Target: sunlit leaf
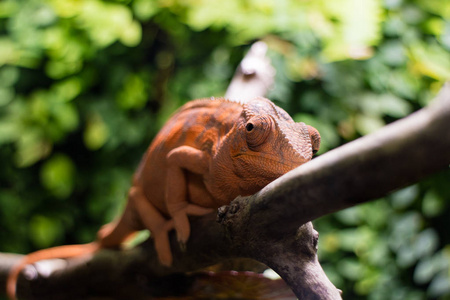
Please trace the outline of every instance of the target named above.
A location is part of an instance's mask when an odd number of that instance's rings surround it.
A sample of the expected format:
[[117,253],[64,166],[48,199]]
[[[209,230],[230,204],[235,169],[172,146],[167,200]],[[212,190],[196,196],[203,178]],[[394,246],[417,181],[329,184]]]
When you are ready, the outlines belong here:
[[17,49],[15,48],[17,47],[15,43],[10,39],[6,37],[1,37],[0,35],[0,66],[1,66],[8,63],[15,63],[17,62],[19,57],[19,53]]
[[407,54],[405,50],[404,45],[399,41],[390,41],[381,45],[379,53],[384,62],[388,65],[393,66],[399,66],[405,64],[407,61]]
[[340,22],[335,25],[335,34],[327,39],[325,39],[326,43],[323,53],[328,60],[333,61],[349,58],[360,59],[365,59],[371,57],[373,53],[370,46],[375,44],[380,39],[382,15],[381,9],[379,1],[371,0],[357,1],[359,0],[345,0],[341,1],[323,1],[322,4],[330,18],[335,18]]
[[426,229],[419,234],[411,245],[411,251],[415,253],[416,258],[425,257],[434,253],[438,246],[439,242],[439,238],[436,232],[432,229]]
[[53,117],[55,118],[57,126],[65,131],[69,132],[77,128],[79,120],[77,111],[73,104],[69,103],[63,103],[65,104],[56,105],[53,109]]
[[34,242],[35,247],[42,248],[46,248],[54,244],[58,237],[60,237],[62,233],[61,223],[56,219],[55,219],[41,215],[36,215],[29,221],[30,239]]
[[347,278],[354,280],[358,280],[363,278],[365,274],[365,266],[356,260],[354,259],[345,258],[347,259],[342,259],[338,264],[338,269],[341,274]]
[[448,51],[444,50],[434,43],[429,44],[421,43],[417,43],[411,49],[412,55],[415,62],[414,67],[417,71],[421,72],[426,75],[439,80],[445,80],[450,78],[450,61],[448,58]]
[[43,137],[44,136],[41,130],[37,128],[33,129],[29,127],[26,132],[21,132],[20,136],[17,141],[17,147],[18,147],[15,158],[16,164],[20,167],[27,167],[31,165],[44,158],[50,154],[52,148],[52,144],[48,140]]
[[131,47],[137,46],[141,41],[142,37],[142,31],[141,24],[137,22],[130,22],[123,30],[120,34],[120,41],[125,45]]
[[450,277],[447,272],[443,272],[434,278],[429,287],[428,290],[429,295],[433,297],[433,296],[444,295],[449,295],[450,291]]
[[7,121],[0,122],[0,144],[7,143],[15,141],[20,131],[17,124],[6,120]]
[[14,98],[15,94],[14,95],[14,90],[10,88],[0,88],[0,107],[4,106],[11,102]]
[[418,195],[419,191],[419,189],[417,185],[412,185],[412,186],[402,189],[394,193],[390,196],[392,199],[392,204],[394,208],[399,209],[404,209],[410,206],[414,201]]
[[81,91],[82,87],[81,85],[81,81],[78,77],[74,77],[56,83],[52,88],[57,96],[57,99],[63,102],[72,100],[77,96],[78,96]]
[[421,226],[422,220],[420,215],[416,212],[412,211],[408,211],[408,212],[404,214],[391,219],[392,225],[393,226],[391,234],[389,238],[389,243],[392,249],[396,251],[400,249],[403,246],[408,247],[404,249],[411,253],[410,244],[411,240],[418,232]]
[[71,194],[74,187],[75,182],[75,175],[76,169],[74,164],[71,159],[67,156],[62,154],[55,154],[42,166],[40,176],[42,184],[54,195],[59,198],[66,198]]
[[424,284],[428,283],[436,277],[442,277],[446,272],[450,266],[450,259],[446,256],[444,251],[439,251],[441,252],[436,253],[432,256],[426,256],[421,258],[415,269],[414,274],[414,280],[419,284]]
[[100,115],[96,114],[92,114],[88,120],[85,131],[83,136],[86,147],[92,150],[96,150],[100,148],[105,144],[109,137],[109,130],[108,128],[102,119]]
[[384,94],[377,98],[379,102],[381,111],[385,114],[389,116],[399,118],[404,117],[412,112],[412,107],[410,103],[403,99],[395,96],[391,94]]
[[336,218],[342,222],[343,224],[352,225],[357,225],[361,224],[361,217],[358,208],[354,207],[343,210],[342,210],[336,213]]
[[19,70],[17,67],[9,66],[5,66],[0,68],[0,86],[3,87],[9,87],[16,83],[20,75]]
[[159,8],[156,2],[157,1],[147,0],[135,0],[137,1],[133,1],[133,9],[134,13],[140,20],[145,21],[146,21],[156,14]]
[[131,74],[126,79],[123,84],[123,89],[118,93],[117,97],[117,101],[120,106],[125,109],[131,109],[142,108],[148,100],[148,89],[147,84],[142,77],[137,74]]
[[379,273],[373,270],[369,269],[365,272],[365,273],[363,278],[357,282],[355,286],[355,290],[358,294],[363,295],[369,295],[372,290],[374,287],[379,281]]
[[431,34],[436,35],[434,36],[439,36],[444,33],[445,26],[445,22],[443,19],[439,18],[429,18],[431,19],[427,20],[424,26],[426,31]]
[[416,2],[419,7],[425,10],[441,16],[445,19],[450,19],[450,7],[447,5],[443,5],[443,2],[439,0],[428,0],[426,1],[418,1]]
[[361,115],[357,115],[355,119],[355,125],[357,130],[363,135],[365,135],[373,132],[383,127],[385,124],[381,117],[367,116]]
[[423,199],[422,205],[422,209],[424,213],[425,216],[430,217],[434,217],[444,212],[445,202],[445,200],[438,196],[435,192],[431,191],[428,191],[425,195]]

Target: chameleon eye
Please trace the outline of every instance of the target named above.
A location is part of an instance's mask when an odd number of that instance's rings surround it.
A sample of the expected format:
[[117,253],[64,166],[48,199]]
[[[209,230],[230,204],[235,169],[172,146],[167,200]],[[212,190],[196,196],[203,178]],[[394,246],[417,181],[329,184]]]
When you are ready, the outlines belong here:
[[255,150],[259,146],[265,142],[271,131],[272,124],[272,120],[268,117],[264,116],[258,116],[250,119],[247,123],[245,127],[246,131],[246,138],[249,149]]

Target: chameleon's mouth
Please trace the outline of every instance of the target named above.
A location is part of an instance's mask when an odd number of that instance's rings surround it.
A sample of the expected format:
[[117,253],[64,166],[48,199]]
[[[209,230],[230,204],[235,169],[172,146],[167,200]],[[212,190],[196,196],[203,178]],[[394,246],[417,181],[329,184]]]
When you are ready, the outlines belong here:
[[256,160],[260,160],[262,165],[265,162],[272,162],[272,167],[274,163],[275,164],[277,165],[281,165],[287,168],[292,169],[301,165],[305,163],[310,160],[305,158],[300,155],[298,157],[298,161],[296,158],[295,160],[291,159],[283,158],[281,160],[279,156],[265,153],[252,153],[247,152],[245,153],[240,153],[233,156],[233,158],[246,157],[251,157]]

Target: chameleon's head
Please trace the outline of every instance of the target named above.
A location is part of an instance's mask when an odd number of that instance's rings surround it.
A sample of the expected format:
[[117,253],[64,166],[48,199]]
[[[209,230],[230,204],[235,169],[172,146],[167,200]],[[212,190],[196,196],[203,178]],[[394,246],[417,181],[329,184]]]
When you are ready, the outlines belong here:
[[296,123],[285,111],[264,98],[257,98],[244,104],[241,121],[235,128],[234,136],[229,149],[233,163],[233,172],[240,180],[241,190],[248,189],[247,193],[252,194],[282,175],[300,165],[311,160],[314,153],[318,151],[320,143],[320,135],[316,129],[303,123]]

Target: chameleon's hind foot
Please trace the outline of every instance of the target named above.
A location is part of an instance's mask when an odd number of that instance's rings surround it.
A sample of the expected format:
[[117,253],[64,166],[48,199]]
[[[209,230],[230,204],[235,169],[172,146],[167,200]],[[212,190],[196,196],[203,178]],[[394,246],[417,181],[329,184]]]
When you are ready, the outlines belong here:
[[179,242],[178,241],[179,247],[182,252],[186,252],[186,248],[187,250],[186,244],[180,241]]
[[211,213],[215,210],[211,208],[205,208],[194,204],[190,204],[185,207],[179,210],[172,216],[177,234],[177,237],[179,244],[186,244],[189,238],[190,234],[190,225],[188,215],[199,216]]

